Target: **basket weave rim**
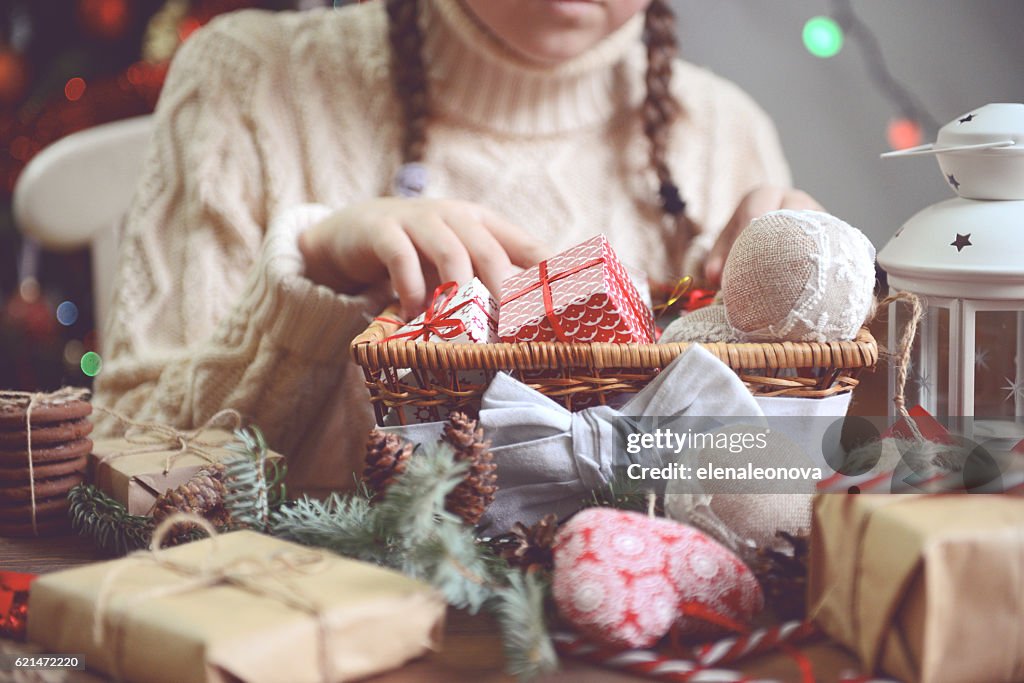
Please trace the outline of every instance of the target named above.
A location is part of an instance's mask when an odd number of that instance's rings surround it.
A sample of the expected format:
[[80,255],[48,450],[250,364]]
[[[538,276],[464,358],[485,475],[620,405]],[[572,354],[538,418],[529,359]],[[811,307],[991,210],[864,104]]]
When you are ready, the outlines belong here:
[[[504,369],[513,368],[525,370],[563,368],[601,369],[609,368],[636,369],[662,368],[688,349],[692,343],[644,344],[535,342],[476,344],[398,340],[381,341],[399,330],[399,324],[377,318],[351,343],[351,353],[356,363],[371,372],[389,368],[414,368],[436,370]],[[867,328],[861,328],[854,340],[834,342],[707,343],[702,346],[733,369],[751,370],[822,367],[850,369],[872,367],[877,363],[879,354],[876,340]],[[396,311],[389,308],[381,317],[392,317]]]

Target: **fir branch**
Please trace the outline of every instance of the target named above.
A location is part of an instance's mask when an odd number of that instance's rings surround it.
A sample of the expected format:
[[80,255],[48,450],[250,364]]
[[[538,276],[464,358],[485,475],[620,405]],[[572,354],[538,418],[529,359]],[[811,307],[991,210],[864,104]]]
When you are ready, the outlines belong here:
[[394,543],[386,536],[380,536],[377,520],[378,511],[370,505],[368,496],[359,495],[342,497],[337,494],[333,494],[324,501],[319,501],[306,496],[292,504],[282,506],[270,516],[269,532],[273,535],[305,545],[321,547],[342,555],[387,566],[394,566],[392,547]]
[[443,593],[448,604],[476,613],[491,596],[495,586],[482,546],[477,543],[472,530],[461,523],[444,519],[436,525],[434,532],[430,537],[408,549],[404,556],[403,571],[408,574],[426,580]]
[[508,585],[496,591],[495,596],[490,608],[498,619],[502,631],[507,671],[523,680],[556,670],[558,666],[558,658],[548,632],[545,620],[545,596],[548,586],[537,574],[512,571],[507,575]]
[[452,447],[445,443],[438,443],[421,453],[417,452],[409,461],[405,472],[400,475],[388,489],[387,494],[377,506],[379,513],[378,521],[383,532],[391,532],[409,547],[431,538],[441,520],[458,520],[457,516],[445,511],[445,498],[463,479],[468,467],[467,462],[456,462]]
[[286,467],[277,461],[271,461],[267,459],[268,449],[266,441],[258,426],[235,430],[236,441],[226,447],[240,455],[224,463],[225,467],[224,481],[227,492],[224,497],[224,505],[229,512],[234,524],[262,531],[267,530],[271,511],[281,505],[285,498],[284,480]]
[[152,533],[152,520],[148,517],[129,514],[122,504],[105,494],[93,485],[81,484],[71,489],[68,495],[70,504],[69,513],[73,529],[80,535],[90,538],[103,550],[118,555],[124,555],[131,551],[147,547]]

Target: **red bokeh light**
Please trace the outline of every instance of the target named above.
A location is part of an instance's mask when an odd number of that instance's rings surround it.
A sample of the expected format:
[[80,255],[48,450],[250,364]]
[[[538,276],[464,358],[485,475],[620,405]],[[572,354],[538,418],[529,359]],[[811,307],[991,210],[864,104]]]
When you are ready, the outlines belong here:
[[75,77],[68,80],[65,86],[64,90],[66,98],[70,101],[78,101],[84,94],[87,86],[85,80],[79,77]]
[[79,14],[82,22],[89,31],[101,37],[114,39],[122,36],[128,27],[130,16],[130,9],[126,0],[79,0]]
[[0,103],[13,104],[20,100],[23,95],[28,84],[28,67],[26,61],[18,54],[9,50],[2,50],[0,54]]
[[887,129],[887,140],[890,147],[894,150],[902,150],[917,146],[922,143],[923,131],[920,124],[914,120],[903,118],[899,118],[891,120]]

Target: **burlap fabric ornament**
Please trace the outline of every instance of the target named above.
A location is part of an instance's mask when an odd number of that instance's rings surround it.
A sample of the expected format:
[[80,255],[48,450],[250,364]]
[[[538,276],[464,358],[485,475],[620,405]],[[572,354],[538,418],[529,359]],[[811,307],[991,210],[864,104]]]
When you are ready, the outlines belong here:
[[728,321],[744,341],[764,342],[781,340],[815,342],[851,340],[872,311],[875,249],[864,234],[838,218],[823,212],[782,210],[767,214],[753,221],[741,234],[733,246],[724,268],[722,294]]
[[685,316],[671,325],[660,341],[729,342],[824,342],[852,340],[873,309],[874,269],[875,249],[863,233],[836,217],[824,212],[781,210],[766,214],[756,219],[742,232],[732,248],[724,268],[720,306],[711,306]]

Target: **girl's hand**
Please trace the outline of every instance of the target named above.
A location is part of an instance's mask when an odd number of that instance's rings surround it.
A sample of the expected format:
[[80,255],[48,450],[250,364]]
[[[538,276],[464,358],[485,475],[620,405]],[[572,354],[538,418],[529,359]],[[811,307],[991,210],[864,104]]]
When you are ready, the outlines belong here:
[[705,277],[711,285],[720,285],[726,257],[736,239],[752,220],[768,212],[783,209],[824,211],[821,205],[806,193],[800,190],[778,186],[762,186],[750,192],[741,200],[732,217],[717,239],[716,243],[705,261]]
[[333,214],[301,235],[299,245],[306,263],[306,275],[312,280],[342,293],[355,293],[388,277],[400,300],[405,315],[412,317],[423,310],[427,293],[427,272],[435,271],[440,282],[453,281],[464,283],[476,274],[496,296],[502,281],[522,268],[534,265],[546,256],[541,242],[529,236],[516,226],[487,208],[470,202],[420,198],[379,198],[360,203]]

